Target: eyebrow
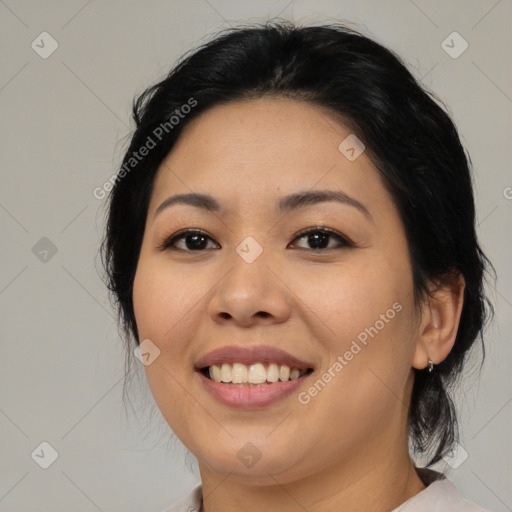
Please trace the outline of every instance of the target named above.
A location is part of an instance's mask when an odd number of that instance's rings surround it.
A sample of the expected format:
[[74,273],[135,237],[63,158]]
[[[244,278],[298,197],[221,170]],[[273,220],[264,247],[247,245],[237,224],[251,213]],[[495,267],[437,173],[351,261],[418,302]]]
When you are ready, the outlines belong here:
[[[354,207],[371,220],[373,220],[370,213],[364,204],[341,191],[325,190],[316,190],[312,191],[302,191],[285,196],[279,199],[277,203],[276,209],[278,213],[287,213],[291,211],[323,202],[336,202]],[[154,218],[163,210],[175,204],[185,204],[209,211],[214,212],[221,212],[223,209],[218,201],[210,195],[195,193],[188,194],[180,194],[169,197],[160,204],[154,214]]]

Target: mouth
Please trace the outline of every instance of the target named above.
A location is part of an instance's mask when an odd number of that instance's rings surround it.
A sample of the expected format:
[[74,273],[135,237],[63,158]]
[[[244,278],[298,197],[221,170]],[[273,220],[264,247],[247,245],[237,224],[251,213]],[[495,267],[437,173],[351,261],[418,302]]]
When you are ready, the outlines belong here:
[[223,404],[232,407],[247,409],[267,406],[289,395],[306,381],[315,370],[312,364],[301,360],[282,350],[267,346],[255,347],[227,347],[211,352],[197,362],[195,366],[196,371],[207,391],[216,399]]

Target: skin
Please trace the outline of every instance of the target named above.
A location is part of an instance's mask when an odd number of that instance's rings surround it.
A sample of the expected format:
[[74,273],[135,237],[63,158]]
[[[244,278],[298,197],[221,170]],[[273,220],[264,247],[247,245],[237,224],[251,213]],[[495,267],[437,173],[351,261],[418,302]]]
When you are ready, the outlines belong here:
[[[441,287],[431,301],[425,302],[420,313],[414,308],[412,274],[404,229],[395,206],[367,152],[350,162],[337,147],[351,132],[326,111],[304,102],[281,98],[265,98],[213,107],[189,123],[157,173],[132,293],[140,340],[148,339],[158,347],[161,355],[144,368],[154,399],[172,430],[198,459],[206,511],[262,510],[299,511],[390,511],[425,488],[409,457],[407,446],[407,413],[413,381],[413,368],[425,368],[430,357],[436,364],[445,358],[453,345],[462,306],[463,280]],[[313,365],[316,377],[281,401],[256,410],[243,410],[220,404],[208,394],[194,369],[194,362],[212,350],[234,344],[248,346],[262,344],[278,347]],[[299,403],[297,393],[306,390],[347,351],[359,333],[371,326],[397,302],[403,307],[308,404]],[[279,215],[274,212],[275,202],[284,195],[309,189],[340,190],[367,206],[371,219],[350,205],[331,202],[320,203]],[[217,214],[188,205],[176,204],[154,215],[159,205],[171,195],[192,192],[212,194],[227,211]],[[185,245],[186,239],[175,242],[183,251],[157,248],[164,239],[184,228],[205,230],[208,247],[195,252]],[[354,247],[342,246],[334,237],[325,240],[331,250],[315,250],[314,239],[296,236],[304,228],[325,226],[352,240]],[[248,235],[254,238],[264,251],[253,263],[246,263],[235,250]],[[262,455],[259,461],[248,469],[236,455],[250,441]]]

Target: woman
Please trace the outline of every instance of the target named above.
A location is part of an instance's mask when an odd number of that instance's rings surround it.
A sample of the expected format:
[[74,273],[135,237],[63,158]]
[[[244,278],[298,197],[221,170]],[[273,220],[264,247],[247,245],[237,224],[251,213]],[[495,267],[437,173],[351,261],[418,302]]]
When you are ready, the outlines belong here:
[[117,301],[128,342],[131,336],[139,348],[152,395],[171,429],[197,459],[202,483],[186,500],[170,510],[375,511],[483,511],[462,497],[445,475],[416,465],[413,457],[427,457],[429,466],[449,455],[457,438],[457,421],[448,388],[462,370],[468,352],[478,337],[492,308],[482,289],[486,268],[492,268],[479,246],[475,231],[475,211],[469,163],[451,119],[419,85],[394,53],[345,26],[298,27],[288,22],[230,29],[184,58],[164,80],[145,91],[134,103],[135,131],[110,197],[108,225],[103,246],[109,286]]

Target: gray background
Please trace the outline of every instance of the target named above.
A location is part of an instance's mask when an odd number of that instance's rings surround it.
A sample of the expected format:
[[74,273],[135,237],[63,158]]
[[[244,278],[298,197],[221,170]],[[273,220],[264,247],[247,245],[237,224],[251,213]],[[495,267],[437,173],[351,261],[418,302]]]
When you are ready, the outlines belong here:
[[[142,365],[135,359],[132,399],[137,415],[123,408],[124,351],[105,289],[98,274],[97,248],[102,234],[104,201],[96,199],[92,192],[115,172],[131,129],[130,110],[133,96],[164,75],[179,56],[220,29],[240,22],[261,21],[276,15],[304,23],[320,23],[343,19],[401,54],[414,74],[447,103],[474,164],[481,245],[495,265],[499,281],[490,289],[496,308],[496,319],[487,336],[487,359],[480,377],[475,369],[457,394],[462,428],[462,446],[469,456],[462,463],[461,452],[453,460],[441,464],[465,496],[495,511],[512,511],[511,421],[512,417],[511,352],[512,285],[511,266],[512,176],[510,172],[511,153],[512,71],[510,64],[512,7],[511,0],[435,1],[342,1],[338,0],[237,2],[225,0],[157,1],[26,1],[0,0],[0,52],[1,164],[0,223],[2,227],[2,265],[0,271],[0,305],[2,333],[0,424],[0,511],[158,511],[184,495],[198,480],[186,467],[183,447],[170,439],[170,431],[157,410],[145,382]],[[456,30],[470,46],[459,57],[451,58],[441,43]],[[52,48],[44,30],[59,43],[55,52],[43,59],[30,45],[34,40],[40,53]],[[59,456],[46,470],[39,466],[51,451],[41,443],[47,441]],[[461,41],[447,39],[455,52],[462,48]]]

